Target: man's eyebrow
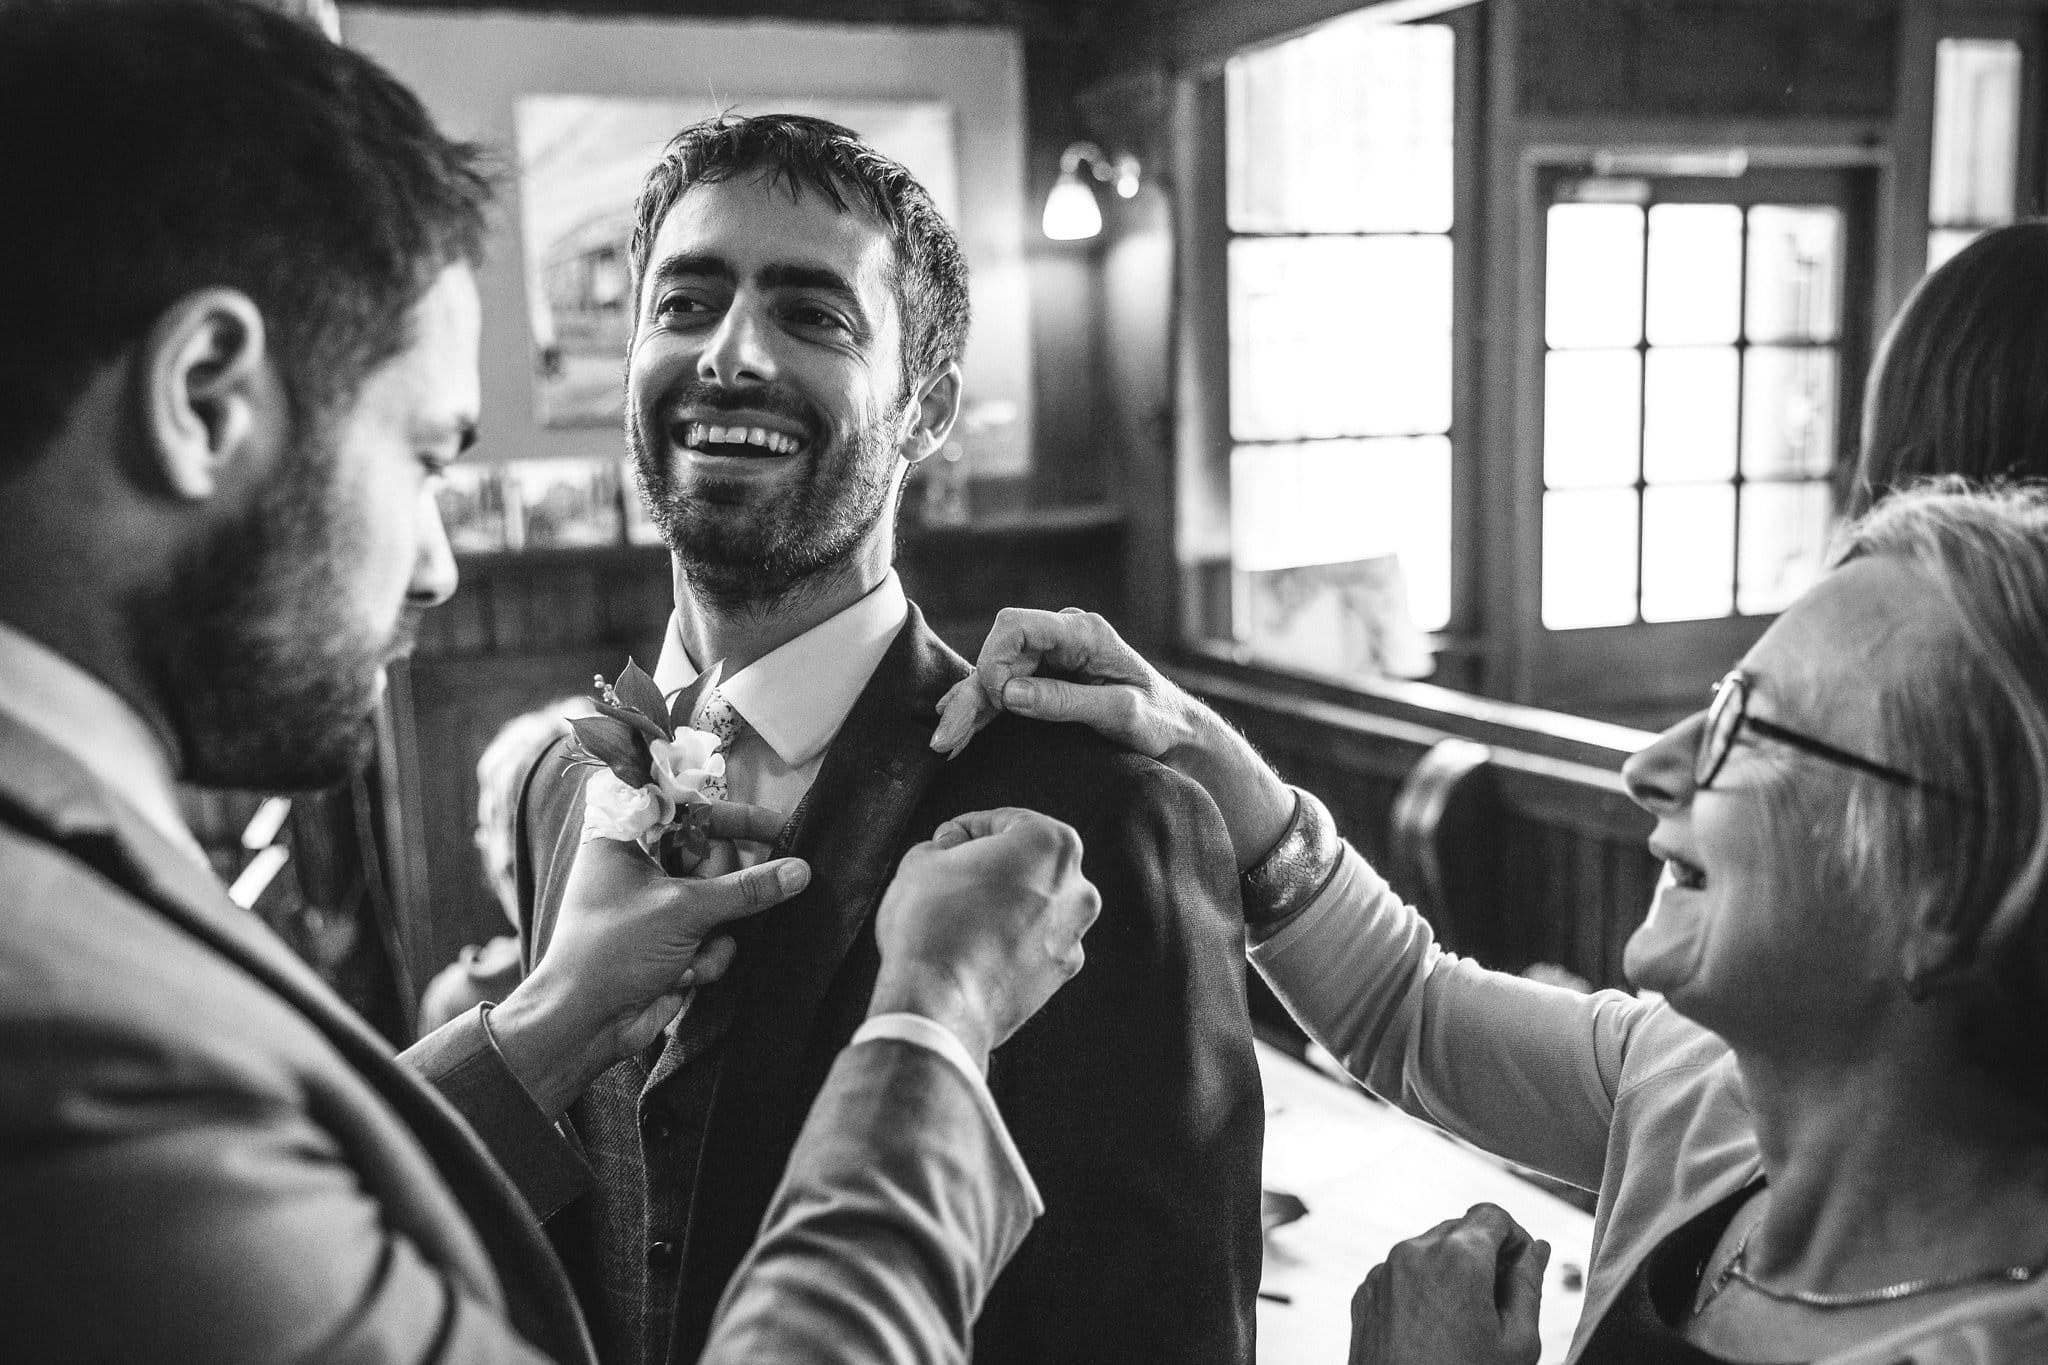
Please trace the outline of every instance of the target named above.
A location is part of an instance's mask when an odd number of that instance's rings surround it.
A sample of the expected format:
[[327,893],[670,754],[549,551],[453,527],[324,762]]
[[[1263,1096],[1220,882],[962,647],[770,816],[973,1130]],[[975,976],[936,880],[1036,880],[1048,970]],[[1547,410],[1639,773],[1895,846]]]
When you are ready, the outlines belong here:
[[736,278],[736,272],[724,258],[712,254],[684,252],[667,256],[657,263],[650,273],[650,278],[671,278],[689,276],[713,276],[729,282]]
[[852,282],[838,272],[826,267],[791,264],[774,264],[762,268],[759,274],[760,283],[765,287],[773,289],[784,288],[821,290],[837,294],[858,305],[859,295]]
[[[757,284],[767,289],[812,289],[830,292],[856,305],[860,302],[859,292],[845,275],[827,266],[780,262],[763,266],[754,274]],[[650,273],[650,278],[670,279],[679,277],[708,276],[730,283],[737,282],[738,273],[726,258],[710,253],[682,252],[663,258]]]

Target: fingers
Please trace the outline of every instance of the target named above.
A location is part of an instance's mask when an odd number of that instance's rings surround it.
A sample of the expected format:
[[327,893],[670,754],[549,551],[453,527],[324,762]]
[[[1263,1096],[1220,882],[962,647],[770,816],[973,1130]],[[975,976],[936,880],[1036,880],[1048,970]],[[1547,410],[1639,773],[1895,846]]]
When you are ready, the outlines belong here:
[[786,819],[783,813],[768,807],[728,801],[712,801],[709,806],[709,821],[707,832],[714,838],[748,840],[761,843],[772,843],[780,834]]
[[999,808],[991,810],[966,813],[949,819],[934,834],[933,841],[943,848],[949,848],[972,839],[998,836],[1014,828],[1039,822],[1056,823],[1039,813],[1020,808]]
[[1043,667],[1092,678],[1135,683],[1146,676],[1147,667],[1102,616],[1070,607],[1058,613],[1008,607],[1000,611],[977,660],[976,671],[985,692],[997,697],[1012,676],[1037,672]]
[[1519,1323],[1534,1324],[1538,1319],[1545,1275],[1551,1251],[1547,1241],[1535,1240],[1514,1249],[1508,1262],[1504,1265],[1496,1283],[1496,1301],[1502,1323],[1508,1327]]
[[687,869],[688,876],[697,879],[711,879],[740,870],[743,866],[737,846],[733,841],[716,839],[709,842],[704,855],[694,866]]
[[[1118,743],[1155,757],[1164,749],[1148,694],[1157,690],[1158,676],[1103,617],[1071,607],[1057,613],[1007,607],[999,613],[979,655],[972,678],[948,691],[939,704],[940,720],[930,744],[933,749],[954,757],[999,710],[1007,709],[1035,719],[1085,724]],[[1048,670],[1074,677],[1076,682],[1032,676]]]
[[703,943],[689,968],[685,971],[682,984],[690,986],[711,984],[722,978],[736,957],[736,945],[730,937],[720,936]]
[[1047,678],[1017,676],[1008,680],[1001,693],[1004,708],[1020,715],[1044,721],[1082,723],[1129,746],[1142,732],[1143,698],[1135,687],[1125,684],[1076,683]]
[[1470,1207],[1461,1222],[1484,1233],[1496,1247],[1513,1240],[1528,1241],[1529,1235],[1506,1210],[1491,1202],[1480,1202]]
[[975,675],[971,674],[951,687],[939,702],[940,719],[930,742],[930,748],[951,758],[957,756],[971,738],[999,714],[999,709],[983,692]]
[[797,894],[808,884],[810,869],[802,859],[780,858],[722,876],[678,883],[687,888],[685,904],[697,929],[701,932],[756,914]]

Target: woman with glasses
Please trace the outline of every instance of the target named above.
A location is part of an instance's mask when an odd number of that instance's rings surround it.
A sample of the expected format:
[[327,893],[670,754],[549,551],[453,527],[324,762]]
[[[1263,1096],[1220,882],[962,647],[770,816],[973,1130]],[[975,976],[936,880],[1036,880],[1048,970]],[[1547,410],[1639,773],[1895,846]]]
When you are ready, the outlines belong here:
[[[1634,799],[1657,818],[1650,847],[1667,865],[1652,908],[1625,950],[1629,978],[1660,998],[1579,994],[1482,968],[1437,949],[1427,926],[1336,834],[1316,798],[1287,787],[1224,722],[1153,670],[1096,617],[1005,612],[935,741],[957,745],[991,709],[1085,722],[1186,772],[1217,799],[1240,855],[1252,959],[1311,1034],[1377,1093],[1493,1152],[1599,1193],[1593,1253],[1573,1361],[1619,1365],[1727,1361],[1901,1362],[2048,1361],[2048,531],[2048,491],[1965,492],[1946,486],[1897,496],[1850,530],[1828,575],[1778,619],[1714,693],[1711,704],[1629,759],[1623,774]],[[1414,1345],[1403,1362],[1534,1360],[1533,1332],[1493,1331],[1498,1304],[1484,1296],[1469,1312],[1488,1329],[1437,1355]],[[1407,1311],[1408,1321],[1443,1321],[1464,1311],[1433,1283],[1434,1312]]]

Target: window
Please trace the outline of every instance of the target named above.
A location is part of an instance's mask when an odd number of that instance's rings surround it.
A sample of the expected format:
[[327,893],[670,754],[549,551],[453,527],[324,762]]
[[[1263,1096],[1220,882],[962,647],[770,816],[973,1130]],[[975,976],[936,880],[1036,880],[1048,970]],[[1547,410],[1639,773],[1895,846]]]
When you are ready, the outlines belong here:
[[[1868,170],[1731,163],[1712,175],[1683,170],[1687,157],[1613,152],[1590,158],[1564,156],[1536,176],[1541,299],[1530,322],[1533,469],[1515,514],[1533,520],[1538,545],[1520,562],[1535,582],[1520,630],[1520,700],[1654,728],[1695,707],[1697,681],[1739,654],[1820,573],[1835,520],[1831,475],[1853,451],[1868,333],[1873,179]],[[1591,174],[1598,161],[1642,163],[1641,174]]]
[[1845,213],[1828,203],[1733,202],[1735,191],[1704,182],[1564,178],[1547,212],[1543,366],[1541,618],[1549,630],[1775,613],[1817,576],[1832,518],[1827,479],[1837,457]]
[[1441,630],[1452,618],[1454,175],[1458,34],[1449,24],[1393,25],[1361,13],[1229,60],[1221,76],[1224,304],[1228,386],[1221,422],[1224,552],[1196,565],[1197,597],[1213,604],[1199,630],[1255,659],[1344,676],[1427,674],[1434,665],[1423,632]]
[[1936,44],[1930,174],[1928,268],[1935,269],[1981,231],[2013,221],[2017,211],[2024,54],[2017,39],[1981,37],[1943,37]]
[[1376,677],[1418,677],[1487,696],[1655,728],[1697,706],[1699,680],[1717,676],[1820,571],[1834,519],[1830,480],[1852,450],[1874,315],[1878,199],[1886,160],[1864,134],[1818,120],[1703,121],[1673,116],[1648,129],[1621,113],[1539,117],[1513,107],[1482,118],[1492,62],[1479,41],[1514,30],[1473,9],[1401,25],[1364,11],[1227,59],[1186,82],[1174,116],[1182,151],[1177,508],[1183,638],[1208,654],[1372,691]]

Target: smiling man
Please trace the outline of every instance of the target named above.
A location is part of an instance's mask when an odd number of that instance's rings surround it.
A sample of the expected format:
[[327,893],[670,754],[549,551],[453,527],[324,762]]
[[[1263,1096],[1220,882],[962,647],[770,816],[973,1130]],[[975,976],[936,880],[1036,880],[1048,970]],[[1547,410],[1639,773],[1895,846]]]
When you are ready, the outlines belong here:
[[[553,923],[555,952],[495,1009],[452,1021],[401,1059],[256,917],[232,904],[182,817],[175,783],[289,790],[337,782],[365,757],[386,667],[408,650],[416,618],[457,586],[435,499],[438,471],[471,443],[478,419],[479,309],[474,277],[489,191],[474,148],[442,136],[417,100],[367,59],[276,13],[225,0],[0,0],[0,319],[0,870],[0,1355],[11,1361],[589,1361],[593,1353],[571,1289],[536,1220],[552,1168],[507,1142],[501,1168],[422,1074],[506,1139],[522,1123],[552,1137],[559,1106],[659,1034],[690,982],[716,979],[730,948],[697,948],[723,923],[778,901],[805,882],[803,865],[783,858],[717,877],[665,878],[635,846],[593,840]],[[1033,1193],[984,1088],[978,1062],[1075,969],[1094,905],[1071,829],[1011,810],[930,826],[884,898],[885,960],[860,1037],[838,1057],[705,1356],[706,1362],[958,1360],[988,1280],[1031,1225]],[[728,803],[712,815],[714,837],[771,839],[779,817]]]
[[[643,187],[633,248],[637,315],[627,374],[627,431],[642,495],[673,553],[676,609],[656,678],[725,742],[731,796],[792,813],[777,846],[813,867],[809,890],[743,929],[734,974],[698,995],[671,1039],[607,1073],[570,1111],[593,1170],[590,1189],[550,1223],[607,1360],[688,1361],[755,1226],[829,1060],[856,1027],[878,963],[871,918],[882,886],[911,842],[953,813],[999,804],[1036,808],[1078,828],[1103,906],[1083,974],[992,1060],[988,1081],[1047,1202],[1045,1218],[996,1288],[974,1337],[976,1362],[1247,1361],[1259,1267],[1258,1180],[1263,1117],[1242,981],[1236,873],[1216,808],[1184,778],[1075,729],[1003,720],[951,765],[930,752],[936,703],[968,667],[928,630],[891,568],[902,479],[944,442],[959,410],[969,296],[961,247],[920,184],[845,129],[810,118],[771,116],[700,123],[677,136]],[[582,819],[581,774],[545,757],[532,773],[523,812],[521,881],[528,957],[546,965]]]

